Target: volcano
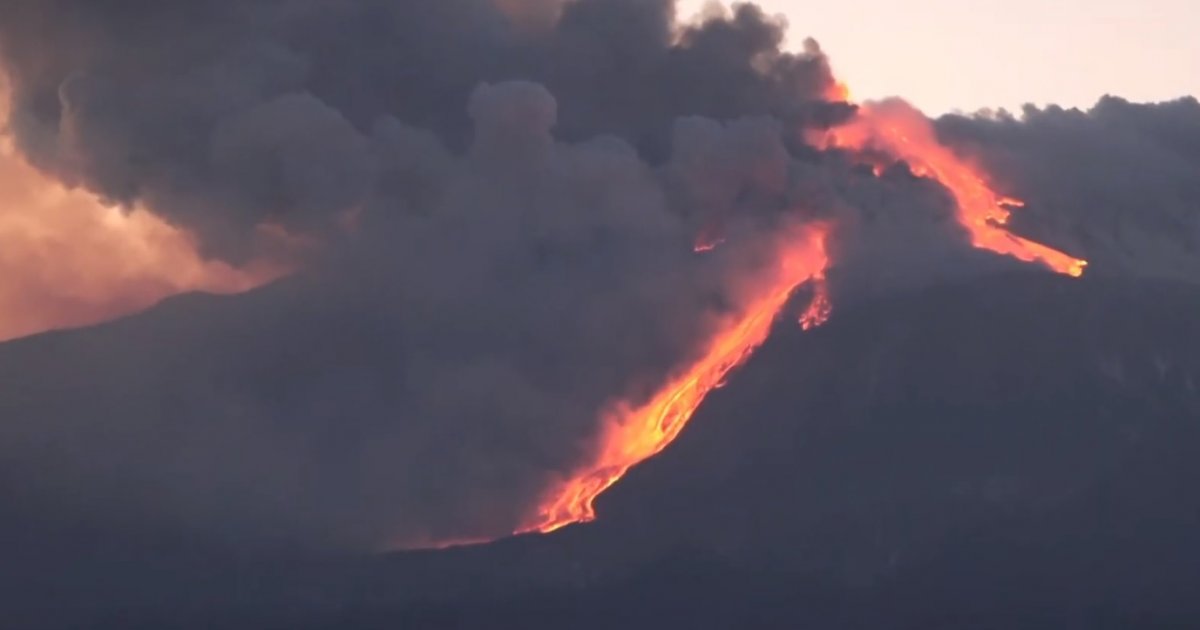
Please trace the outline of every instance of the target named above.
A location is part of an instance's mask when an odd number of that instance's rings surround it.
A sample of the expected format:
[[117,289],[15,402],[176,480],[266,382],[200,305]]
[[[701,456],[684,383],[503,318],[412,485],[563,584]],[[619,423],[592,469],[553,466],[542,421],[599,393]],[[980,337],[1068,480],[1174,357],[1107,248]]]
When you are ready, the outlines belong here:
[[[597,502],[597,522],[476,547],[335,560],[283,555],[251,562],[176,541],[125,540],[106,545],[48,545],[38,539],[71,529],[13,516],[6,541],[39,541],[21,547],[63,550],[59,555],[10,554],[9,575],[62,575],[56,589],[40,590],[36,580],[22,582],[13,610],[59,596],[76,602],[84,592],[113,619],[179,627],[283,625],[289,627],[658,627],[665,618],[705,628],[811,623],[825,627],[1095,627],[1095,621],[1169,625],[1200,615],[1190,591],[1200,576],[1199,502],[1189,484],[1200,472],[1200,327],[1200,290],[1188,285],[1017,272],[849,304],[821,329],[804,332],[792,321],[780,322],[766,345],[707,400],[672,447],[634,469]],[[154,325],[178,335],[196,307],[223,310],[230,321],[253,321],[248,297],[169,302],[131,326],[100,327],[7,344],[0,351],[6,381],[31,369],[28,349],[53,347],[56,360],[76,365],[100,343],[116,343],[136,354],[152,355],[154,342],[126,334]],[[158,604],[135,604],[106,582],[116,575],[126,584],[154,583]],[[81,390],[79,382],[62,381],[39,395],[66,405]]]
[[1050,106],[932,118],[899,97],[858,101],[815,39],[790,42],[788,22],[749,1],[710,7],[689,20],[671,0],[401,0],[159,2],[56,0],[0,8],[0,559],[0,626],[20,628],[324,628],[1131,627],[1196,625],[1197,507],[1185,483],[1196,476],[1200,403],[1200,214],[1200,100],[1136,103],[1108,96],[1086,111]]

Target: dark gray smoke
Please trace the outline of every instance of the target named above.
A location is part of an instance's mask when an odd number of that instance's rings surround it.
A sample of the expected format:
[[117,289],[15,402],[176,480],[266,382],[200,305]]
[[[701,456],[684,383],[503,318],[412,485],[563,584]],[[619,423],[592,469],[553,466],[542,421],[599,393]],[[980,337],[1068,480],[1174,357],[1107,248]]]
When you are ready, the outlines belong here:
[[[515,531],[547,484],[585,460],[600,410],[615,397],[646,395],[674,365],[694,351],[717,317],[740,308],[739,281],[760,273],[771,260],[769,235],[781,221],[801,221],[805,215],[731,217],[728,245],[705,257],[692,252],[693,222],[672,208],[672,195],[688,195],[684,182],[673,193],[627,142],[613,137],[563,145],[550,134],[559,106],[546,89],[531,82],[479,86],[466,108],[475,121],[474,142],[458,157],[429,132],[388,118],[380,122],[363,148],[385,184],[365,197],[359,232],[311,271],[252,295],[208,301],[179,300],[117,325],[17,343],[0,361],[3,366],[6,459],[30,471],[29,485],[83,484],[87,495],[107,497],[106,515],[153,509],[210,532],[228,528],[266,538],[364,545],[499,536]],[[677,145],[693,147],[667,167],[677,181],[704,180],[703,170],[737,146],[745,166],[721,173],[731,190],[751,187],[755,168],[787,168],[780,138],[761,135],[764,124],[678,126]],[[232,138],[270,136],[278,117],[267,117]],[[708,211],[732,213],[737,200],[719,198]],[[295,107],[323,111],[314,100],[297,97]]]
[[[791,129],[834,122],[849,109],[819,100],[831,83],[827,62],[813,44],[802,56],[780,52],[783,28],[750,6],[680,31],[670,2],[598,0],[503,7],[480,1],[326,3],[301,1],[210,2],[67,1],[8,4],[0,14],[0,53],[13,90],[12,130],[20,147],[40,168],[120,203],[138,203],[199,233],[212,254],[236,259],[255,252],[256,227],[266,222],[324,242],[326,255],[297,277],[244,298],[182,299],[117,325],[18,343],[0,357],[6,462],[29,491],[90,512],[89,519],[162,525],[232,538],[362,546],[502,536],[514,531],[548,485],[584,460],[593,443],[598,412],[618,397],[643,397],[692,352],[719,318],[741,307],[740,286],[770,263],[778,228],[822,214],[804,183],[820,175],[793,159],[783,140]],[[707,256],[692,252],[696,234],[717,225],[728,242]]]
[[[432,131],[458,151],[470,141],[471,124],[463,105],[479,83],[529,79],[545,85],[559,101],[558,137],[572,142],[607,133],[625,138],[657,161],[666,156],[672,120],[694,114],[721,119],[770,114],[800,123],[831,122],[845,109],[818,102],[832,81],[826,60],[814,46],[802,56],[780,52],[784,28],[748,4],[729,17],[679,31],[670,0],[579,0],[575,2],[505,2],[506,13],[488,0],[453,0],[318,2],[310,0],[167,0],[8,0],[0,11],[0,53],[14,92],[13,130],[20,145],[39,166],[120,203],[142,202],[177,223],[199,231],[211,253],[236,259],[248,255],[254,226],[268,221],[300,234],[327,236],[337,230],[341,216],[362,204],[375,179],[367,147],[378,124],[387,118]],[[525,27],[541,15],[545,28]]]
[[979,159],[997,182],[1023,196],[1029,205],[1013,217],[1016,228],[1035,239],[1080,255],[1090,260],[1090,273],[1167,278],[1194,282],[1200,279],[1200,103],[1194,96],[1157,104],[1135,104],[1112,96],[1103,98],[1090,110],[1026,107],[1019,117],[1003,112],[972,117],[948,116],[937,121],[940,135],[965,155]]

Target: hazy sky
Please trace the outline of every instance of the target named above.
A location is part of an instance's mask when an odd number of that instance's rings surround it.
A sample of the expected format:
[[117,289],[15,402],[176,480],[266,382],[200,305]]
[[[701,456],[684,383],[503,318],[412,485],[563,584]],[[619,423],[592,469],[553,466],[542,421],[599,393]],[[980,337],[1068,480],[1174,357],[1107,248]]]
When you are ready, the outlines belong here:
[[[832,58],[836,73],[849,83],[856,99],[901,95],[931,114],[1001,106],[1014,108],[1026,102],[1088,107],[1106,92],[1140,101],[1155,101],[1200,94],[1200,0],[921,0],[915,3],[886,0],[756,0],[768,10],[789,16],[793,45],[811,34]],[[706,0],[680,0],[684,16],[704,5]]]

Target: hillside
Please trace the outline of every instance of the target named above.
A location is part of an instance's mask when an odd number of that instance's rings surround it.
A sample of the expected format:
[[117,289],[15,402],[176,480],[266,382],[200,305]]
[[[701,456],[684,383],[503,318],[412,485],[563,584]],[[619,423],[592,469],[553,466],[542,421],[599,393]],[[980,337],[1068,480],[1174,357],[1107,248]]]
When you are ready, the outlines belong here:
[[[480,547],[375,557],[221,556],[187,536],[151,548],[134,539],[100,545],[78,536],[87,528],[40,525],[22,530],[20,562],[5,569],[32,618],[53,600],[65,608],[125,610],[115,627],[197,625],[303,627],[659,627],[664,617],[697,627],[814,623],[843,627],[1091,627],[1164,624],[1200,614],[1189,593],[1200,576],[1200,499],[1189,489],[1200,470],[1200,294],[1188,286],[1019,274],[930,289],[839,309],[828,325],[808,334],[785,322],[762,350],[702,407],[676,445],[633,471],[599,501],[597,523]],[[200,307],[223,313],[221,321],[271,321],[233,315],[252,299],[176,301],[133,321],[0,346],[0,372],[11,380],[50,347],[56,363],[80,364],[79,354],[116,346],[147,354],[136,342],[148,327],[170,327]],[[40,575],[31,586],[21,572]]]

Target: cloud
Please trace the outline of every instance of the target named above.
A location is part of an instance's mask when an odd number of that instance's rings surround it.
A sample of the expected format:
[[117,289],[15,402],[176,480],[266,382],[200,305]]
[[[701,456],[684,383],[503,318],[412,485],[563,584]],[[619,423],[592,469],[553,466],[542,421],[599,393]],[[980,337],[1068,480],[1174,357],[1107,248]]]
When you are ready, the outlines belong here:
[[[592,445],[600,412],[616,398],[643,399],[678,365],[698,352],[709,330],[752,298],[741,287],[769,270],[780,226],[813,218],[785,204],[787,159],[777,125],[761,119],[725,124],[695,120],[674,130],[681,153],[659,168],[647,163],[630,143],[612,135],[566,144],[552,134],[561,104],[538,83],[481,84],[463,107],[475,122],[472,145],[458,155],[429,131],[385,118],[346,156],[368,155],[381,182],[362,199],[358,227],[331,247],[321,263],[292,278],[241,297],[179,297],[145,314],[91,330],[24,340],[0,352],[0,370],[6,383],[3,458],[27,475],[27,486],[72,506],[83,496],[92,520],[133,519],[142,526],[175,527],[232,540],[368,547],[502,536],[516,530],[549,483],[575,469]],[[284,99],[277,114],[233,137],[256,151],[299,140],[285,133],[294,111],[339,133],[345,126],[309,99]],[[701,256],[692,250],[699,217],[683,212],[677,203],[707,197],[706,211],[725,217],[727,241],[718,250]],[[693,188],[733,155],[744,168],[726,173],[724,190]]]
[[[582,141],[602,133],[621,137],[662,160],[672,119],[685,114],[726,119],[762,113],[811,118],[832,78],[818,49],[798,55],[782,52],[783,28],[750,4],[733,14],[676,32],[673,3],[663,0],[580,0],[570,3],[493,3],[482,0],[446,0],[435,3],[392,3],[369,0],[333,4],[300,0],[220,0],[199,5],[179,1],[65,0],[51,3],[23,3],[0,11],[0,57],[14,87],[12,124],[17,142],[38,167],[120,203],[137,203],[199,233],[208,253],[238,262],[254,253],[245,234],[262,223],[278,224],[296,235],[326,238],[337,233],[338,216],[354,209],[365,189],[377,184],[361,150],[371,129],[385,117],[430,130],[458,150],[470,143],[471,122],[461,106],[479,83],[519,79],[543,83],[562,104],[557,130],[564,140]],[[532,31],[513,22],[546,14],[554,18]]]

